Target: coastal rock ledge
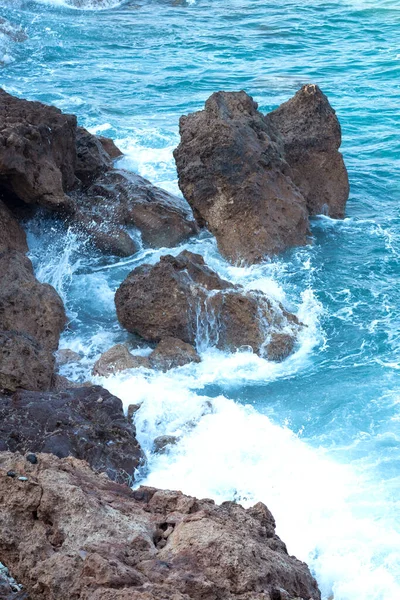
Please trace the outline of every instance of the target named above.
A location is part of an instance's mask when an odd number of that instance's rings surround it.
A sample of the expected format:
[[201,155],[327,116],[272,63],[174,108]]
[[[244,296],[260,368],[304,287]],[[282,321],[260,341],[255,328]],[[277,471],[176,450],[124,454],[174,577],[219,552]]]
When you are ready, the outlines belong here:
[[285,545],[276,534],[274,519],[265,505],[260,503],[247,510],[232,501],[216,506],[212,500],[198,500],[178,492],[142,487],[135,491],[95,474],[85,463],[73,458],[59,459],[51,455],[39,454],[37,464],[32,464],[21,455],[4,452],[0,454],[0,558],[32,600],[320,600],[319,590],[306,565],[288,554]]

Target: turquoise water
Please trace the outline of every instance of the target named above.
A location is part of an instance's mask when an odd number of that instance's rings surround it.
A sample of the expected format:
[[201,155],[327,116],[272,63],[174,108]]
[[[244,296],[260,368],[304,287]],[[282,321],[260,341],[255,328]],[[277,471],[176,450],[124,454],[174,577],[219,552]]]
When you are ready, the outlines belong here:
[[[309,325],[295,354],[278,366],[246,353],[225,355],[203,345],[203,362],[162,375],[140,371],[102,381],[126,403],[143,402],[137,417],[138,434],[149,460],[143,481],[221,500],[234,498],[246,505],[263,499],[276,516],[278,528],[290,551],[308,562],[319,580],[324,599],[334,594],[335,600],[395,600],[400,597],[400,212],[400,105],[400,6],[395,0],[305,1],[266,2],[251,0],[176,2],[166,0],[128,1],[103,11],[66,8],[67,1],[0,0],[1,15],[25,27],[30,39],[18,45],[0,39],[1,85],[12,94],[51,103],[77,115],[82,125],[117,139],[126,154],[120,166],[137,171],[168,190],[178,192],[172,151],[178,142],[178,120],[181,114],[200,109],[212,91],[246,89],[266,112],[289,98],[305,82],[319,83],[335,108],[342,125],[344,157],[350,173],[351,193],[344,221],[316,218],[313,224],[314,245],[287,253],[275,261],[247,269],[230,267],[217,253],[214,239],[206,235],[185,245],[203,254],[210,265],[228,279],[263,289],[283,302]],[[36,221],[28,226],[32,255],[39,277],[56,285],[65,300],[73,324],[65,335],[61,345],[79,350],[84,357],[80,366],[67,368],[65,374],[83,381],[99,353],[127,335],[117,326],[113,302],[113,291],[138,262],[155,260],[166,251],[142,250],[138,256],[120,262],[91,255],[72,233]],[[152,455],[152,439],[163,433],[180,435],[180,442],[167,456]]]

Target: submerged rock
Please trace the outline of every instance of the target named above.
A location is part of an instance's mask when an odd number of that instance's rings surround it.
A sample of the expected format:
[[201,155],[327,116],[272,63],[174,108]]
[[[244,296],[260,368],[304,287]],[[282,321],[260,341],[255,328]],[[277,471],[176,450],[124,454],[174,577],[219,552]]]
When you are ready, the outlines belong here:
[[132,355],[124,344],[117,344],[102,354],[93,367],[92,374],[96,376],[108,376],[117,372],[129,369],[142,367],[149,368],[150,366],[149,360],[145,357],[137,356]]
[[[217,507],[212,500],[198,500],[178,492],[142,487],[135,491],[94,474],[85,463],[72,458],[60,460],[53,456],[40,454],[38,465],[31,465],[20,455],[3,452],[0,458],[0,555],[34,600],[57,600],[64,598],[99,600],[161,600],[167,598],[178,600],[202,600],[206,599],[237,600],[320,600],[320,594],[316,583],[305,564],[288,555],[285,545],[276,534],[274,519],[265,505],[260,503],[247,510],[230,501]],[[6,475],[10,469],[28,479],[23,483]]]
[[180,367],[193,362],[198,363],[201,361],[200,357],[191,344],[186,343],[179,339],[171,337],[168,337],[161,340],[148,359],[153,368],[163,371],[167,371],[174,368]]
[[179,439],[178,437],[171,435],[161,435],[154,439],[153,444],[153,449],[154,453],[162,454],[162,453],[166,452],[167,448],[170,446],[176,445]]
[[59,367],[67,364],[79,362],[81,361],[81,356],[76,352],[68,348],[61,348],[55,353],[56,363]]
[[18,43],[25,42],[28,38],[28,36],[23,28],[20,26],[10,22],[4,18],[0,17],[0,34],[1,34],[7,37],[12,41]]
[[106,390],[98,386],[69,389],[59,393],[47,392],[18,391],[11,397],[0,396],[0,450],[8,450],[14,452],[43,452],[53,454],[61,458],[71,456],[86,460],[97,471],[107,473],[111,479],[122,482],[128,482],[133,479],[135,470],[144,457],[135,436],[134,426],[124,417],[121,401]]
[[257,110],[258,105],[244,92],[215,92],[206,102],[204,110],[180,118],[181,141],[174,153],[177,166],[181,191],[190,204],[199,223],[207,226],[216,237],[221,253],[233,262],[253,263],[290,247],[307,243],[309,232],[308,215],[323,212],[333,217],[342,217],[349,190],[347,174],[339,149],[341,138],[339,123],[327,99],[317,86],[304,86],[294,98],[266,117]]
[[[192,345],[205,339],[210,344],[225,350],[234,350],[242,346],[249,346],[255,352],[273,359],[282,359],[291,352],[300,325],[296,317],[284,310],[279,303],[273,304],[261,291],[246,292],[240,287],[223,280],[205,264],[202,257],[184,250],[177,257],[163,256],[157,264],[141,266],[132,271],[118,289],[115,298],[118,319],[123,327],[151,342],[159,342],[165,338],[175,338]],[[280,352],[276,352],[276,334],[287,336],[286,352],[281,341]]]

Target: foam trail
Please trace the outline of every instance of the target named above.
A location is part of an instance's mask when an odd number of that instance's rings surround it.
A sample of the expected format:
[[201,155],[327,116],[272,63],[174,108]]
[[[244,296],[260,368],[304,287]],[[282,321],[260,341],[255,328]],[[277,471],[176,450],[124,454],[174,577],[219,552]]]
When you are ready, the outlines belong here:
[[105,10],[119,6],[123,3],[123,0],[35,0],[37,3],[51,5],[57,7],[65,7],[73,9],[94,11],[92,10]]

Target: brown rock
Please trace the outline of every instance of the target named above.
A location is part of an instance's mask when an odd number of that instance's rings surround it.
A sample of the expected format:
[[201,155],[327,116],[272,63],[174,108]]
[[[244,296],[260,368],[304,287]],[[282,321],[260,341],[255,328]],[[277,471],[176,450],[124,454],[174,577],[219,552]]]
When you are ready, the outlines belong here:
[[347,173],[341,156],[337,150],[340,144],[340,126],[328,101],[317,86],[305,86],[293,99],[265,117],[257,109],[257,104],[244,92],[219,92],[212,95],[205,104],[205,110],[182,117],[180,121],[181,142],[174,153],[178,171],[180,188],[191,206],[198,221],[209,228],[216,237],[221,253],[231,261],[252,263],[293,246],[306,244],[309,231],[308,213],[327,212],[333,217],[342,216],[348,195]]
[[76,151],[75,146],[76,116],[63,114],[59,109],[39,103],[18,99],[0,89],[0,189],[9,190],[19,198],[29,204],[38,204],[54,210],[71,210],[71,199],[64,193],[75,185],[75,171]]
[[89,185],[97,178],[112,167],[112,162],[111,158],[98,138],[90,133],[82,127],[77,127],[76,138],[77,159],[75,173],[84,185]]
[[14,216],[4,203],[0,199],[0,253],[13,250],[23,253],[27,253],[28,249],[25,233]]
[[92,375],[107,376],[123,370],[142,367],[150,368],[149,360],[145,357],[137,356],[132,355],[124,344],[117,344],[105,352],[101,356],[95,364],[92,371]]
[[121,401],[99,386],[85,387],[68,389],[60,393],[19,391],[11,397],[0,396],[0,450],[8,450],[14,452],[40,452],[51,453],[61,458],[71,456],[86,460],[97,471],[107,473],[112,479],[123,482],[128,482],[133,479],[134,472],[143,458],[140,447],[135,437],[135,429],[124,416]]
[[[185,251],[175,257],[164,255],[156,265],[143,265],[132,271],[118,289],[115,298],[118,319],[123,327],[151,342],[173,337],[189,344],[201,342],[204,337],[208,338],[208,344],[232,351],[242,346],[251,346],[254,352],[275,359],[281,359],[288,355],[293,347],[296,335],[300,325],[296,317],[286,311],[278,304],[273,305],[263,293],[254,291],[245,293],[243,289],[219,278],[217,274],[206,266],[201,256]],[[273,351],[271,344],[277,345],[274,334],[284,334],[291,338],[291,343],[287,340],[286,348],[281,343],[281,352]]]
[[93,246],[105,254],[110,254],[122,257],[130,256],[136,253],[140,249],[140,245],[130,237],[127,231],[120,226],[104,219],[101,215],[78,209],[75,213],[72,222],[73,226],[80,232],[85,234]]
[[308,221],[304,199],[290,178],[290,171],[284,159],[280,142],[257,108],[257,104],[244,92],[233,93],[219,92],[212,95],[205,104],[205,110],[180,118],[181,143],[174,152],[179,178],[180,189],[192,207],[195,215],[216,236],[220,252],[233,262],[244,261],[251,263],[262,260],[266,255],[279,252],[290,246],[306,244],[308,232]]
[[310,215],[314,215],[323,213],[335,218],[343,218],[346,204],[349,194],[349,184],[347,172],[342,156],[338,151],[341,144],[341,131],[340,124],[333,109],[330,105],[328,99],[316,85],[305,85],[297,92],[295,96],[265,117],[266,122],[270,123],[279,133],[283,141],[285,157],[292,170],[292,179],[307,201],[307,208]]
[[13,392],[19,388],[29,389],[37,391],[49,389],[52,384],[54,365],[54,358],[51,352],[45,349],[32,337],[23,333],[12,331],[0,331],[0,391]]
[[81,361],[81,356],[76,352],[68,348],[64,348],[57,350],[55,354],[56,362],[58,366],[62,366],[67,364],[74,363]]
[[[236,600],[274,600],[281,597],[290,600],[320,600],[320,594],[316,583],[305,564],[288,555],[284,544],[275,534],[273,516],[261,502],[249,511],[229,501],[218,507],[210,500],[200,500],[175,492],[143,488],[133,491],[94,474],[84,463],[72,458],[60,460],[50,455],[38,454],[38,465],[32,465],[19,455],[4,452],[0,457],[0,555],[34,600],[59,600],[65,598],[88,600]],[[27,481],[7,477],[6,473],[11,470],[26,477]]]
[[169,247],[177,245],[199,231],[191,211],[186,201],[154,186],[148,181],[136,174],[120,170],[110,170],[97,180],[84,195],[75,194],[75,201],[80,207],[76,217],[80,221],[95,214],[105,223],[115,225],[134,226],[140,230],[144,244],[154,247]]
[[39,283],[34,276],[31,262],[27,257],[17,252],[5,252],[0,255],[0,329],[14,331],[30,335],[46,349],[52,351],[57,350],[60,334],[66,324],[66,317],[63,302],[53,287],[47,284]]
[[179,439],[178,437],[170,435],[162,435],[154,439],[153,444],[153,451],[156,453],[162,453],[166,452],[167,448],[172,445],[176,445]]
[[193,346],[178,339],[171,337],[162,339],[150,356],[149,361],[152,367],[159,370],[164,371],[182,366],[192,362],[199,363],[201,360]]
[[102,136],[97,136],[97,138],[100,142],[102,144],[103,148],[105,151],[110,157],[110,158],[114,160],[122,156],[123,156],[123,152],[117,147],[114,141],[110,138]]

